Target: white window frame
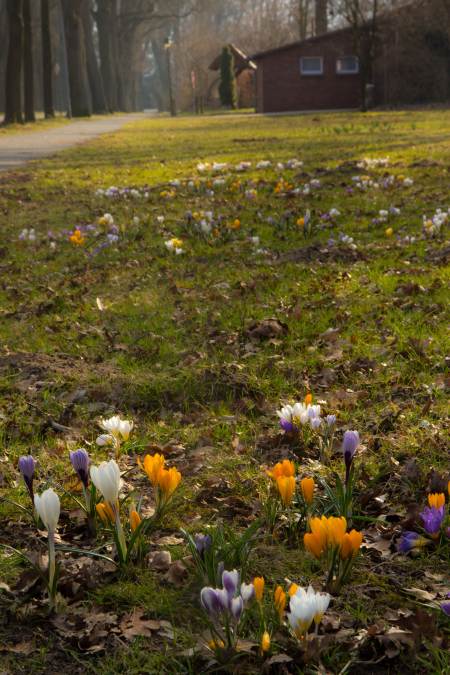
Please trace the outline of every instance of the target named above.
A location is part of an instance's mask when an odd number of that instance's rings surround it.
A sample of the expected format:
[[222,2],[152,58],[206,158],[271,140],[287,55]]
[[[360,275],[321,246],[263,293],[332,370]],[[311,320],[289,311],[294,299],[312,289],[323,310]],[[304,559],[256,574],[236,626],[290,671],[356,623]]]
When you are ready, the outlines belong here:
[[[300,57],[300,72],[302,76],[318,76],[323,75],[323,65],[324,60],[322,56],[302,56],[304,57]],[[319,59],[320,61],[320,71],[304,71],[303,66],[303,61],[307,59]]]
[[[336,73],[339,75],[350,75],[359,74],[360,70],[359,63],[359,59],[357,56],[349,54],[349,55],[342,56],[336,59]],[[345,59],[350,59],[350,58],[354,59],[356,64],[356,69],[339,69],[339,62]]]

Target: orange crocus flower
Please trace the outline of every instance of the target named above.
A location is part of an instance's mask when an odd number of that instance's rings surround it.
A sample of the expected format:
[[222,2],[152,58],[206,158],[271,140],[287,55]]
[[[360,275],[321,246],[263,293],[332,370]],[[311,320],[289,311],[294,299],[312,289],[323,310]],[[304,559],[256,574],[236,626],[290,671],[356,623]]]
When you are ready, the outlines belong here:
[[261,603],[263,596],[264,591],[265,583],[264,577],[255,577],[253,581],[253,584],[255,592],[255,598],[258,603]]
[[287,601],[286,594],[284,590],[283,590],[281,586],[277,586],[274,593],[274,603],[275,607],[278,612],[280,620],[281,621],[283,617]]
[[347,527],[347,523],[345,517],[329,517],[327,526],[328,532],[328,539],[329,545],[333,547],[340,546],[343,538],[346,532]]
[[443,493],[435,493],[433,494],[429,494],[428,496],[428,500],[429,506],[438,509],[445,505],[445,494]]
[[158,474],[158,485],[160,489],[163,493],[166,498],[170,497],[176,489],[181,481],[181,473],[174,467],[167,470],[162,467]]
[[138,460],[140,467],[144,470],[153,486],[156,486],[158,483],[158,477],[160,470],[164,467],[165,461],[164,455],[156,453],[155,455],[146,455],[142,464],[140,460]]
[[323,553],[325,549],[324,542],[319,533],[305,533],[304,538],[304,545],[307,550],[314,555],[315,558],[319,559]]
[[305,502],[310,505],[312,504],[314,498],[314,494],[315,484],[314,479],[310,477],[305,477],[300,481],[300,485],[303,497]]
[[133,533],[139,526],[142,521],[142,520],[139,514],[136,510],[132,510],[130,514],[130,526]]
[[263,654],[269,650],[270,648],[271,640],[270,635],[266,630],[263,634],[260,647],[261,647],[261,653]]
[[282,476],[286,477],[295,476],[295,466],[293,462],[287,459],[286,459],[281,462],[279,462],[271,469],[266,471],[268,475],[275,480]]
[[276,479],[277,486],[281,499],[283,503],[286,507],[290,505],[292,501],[295,489],[296,484],[294,476],[281,476]]
[[353,529],[351,532],[345,534],[342,540],[340,554],[341,559],[345,560],[356,555],[359,550],[362,543],[363,538],[362,533],[357,531]]
[[296,583],[292,583],[288,590],[288,593],[290,597],[291,597],[296,594],[297,591],[299,587]]
[[320,517],[322,518],[316,517],[310,518],[309,525],[312,533],[316,535],[319,539],[321,543],[322,549],[325,549],[328,543],[328,519],[324,516]]
[[96,505],[96,510],[103,523],[106,525],[110,523],[114,523],[115,519],[115,515],[109,503],[105,502],[101,502]]

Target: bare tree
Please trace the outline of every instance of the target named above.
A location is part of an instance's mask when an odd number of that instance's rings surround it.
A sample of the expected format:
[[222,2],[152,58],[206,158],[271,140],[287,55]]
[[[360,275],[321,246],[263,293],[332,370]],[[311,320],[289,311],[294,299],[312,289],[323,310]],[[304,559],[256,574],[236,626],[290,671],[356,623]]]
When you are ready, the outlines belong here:
[[42,52],[43,78],[43,96],[45,117],[50,118],[54,117],[53,86],[52,78],[53,74],[52,53],[52,48],[50,22],[49,0],[41,0],[41,30]]
[[91,97],[87,69],[87,61],[83,25],[81,13],[82,7],[81,0],[62,0],[62,5],[63,13],[69,75],[71,110],[73,116],[77,117],[90,116],[92,111]]
[[91,0],[81,0],[81,12],[85,42],[88,78],[92,97],[92,104],[93,112],[99,114],[107,113],[108,109],[102,78],[93,41],[93,20],[91,12],[92,6]]
[[7,9],[9,25],[9,41],[5,85],[5,114],[4,123],[23,123],[22,108],[21,84],[22,76],[23,50],[23,4],[22,0],[7,0]]
[[320,35],[326,33],[328,29],[328,4],[327,0],[315,0],[315,35]]
[[367,108],[368,96],[368,87],[373,81],[373,72],[378,25],[379,0],[339,0],[338,8],[347,22],[352,28],[355,52],[359,58],[361,91],[361,108],[364,112]]
[[30,122],[35,122],[34,99],[34,79],[33,56],[33,36],[30,0],[23,0],[24,45],[24,103],[25,121]]

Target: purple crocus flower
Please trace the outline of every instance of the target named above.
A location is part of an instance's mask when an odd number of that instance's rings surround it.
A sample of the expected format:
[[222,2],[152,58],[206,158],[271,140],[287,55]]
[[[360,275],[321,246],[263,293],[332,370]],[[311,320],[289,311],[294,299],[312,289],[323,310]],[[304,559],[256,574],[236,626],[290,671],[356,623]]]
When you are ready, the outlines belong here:
[[444,517],[444,506],[439,508],[431,507],[425,507],[424,510],[419,514],[424,524],[424,528],[429,535],[434,538],[438,537]]
[[397,551],[403,553],[408,553],[412,549],[420,546],[420,542],[422,539],[418,533],[410,531],[405,531],[399,541],[397,545]]
[[232,615],[235,621],[237,622],[239,621],[244,607],[243,599],[239,594],[239,596],[232,599],[230,609]]
[[35,459],[30,455],[24,455],[19,458],[18,465],[19,470],[22,476],[28,491],[33,504],[34,504],[34,497],[33,484],[34,474],[36,463]]
[[70,451],[70,460],[74,469],[83,485],[87,489],[89,481],[89,469],[90,459],[88,454],[86,450],[81,448],[74,451]]
[[441,608],[446,615],[450,617],[450,601],[448,601],[441,604]]
[[230,601],[236,595],[239,584],[239,572],[236,570],[228,571],[224,570],[222,576],[222,584],[224,588],[228,594]]
[[280,425],[283,430],[287,433],[291,433],[297,430],[297,427],[291,422],[281,417],[280,421]]
[[329,427],[333,427],[336,423],[336,415],[327,415],[325,418],[326,425]]
[[218,590],[211,587],[205,587],[201,590],[200,597],[201,603],[204,609],[212,616],[216,616],[222,612],[224,608],[220,599]]
[[194,535],[194,539],[196,548],[200,556],[203,556],[206,551],[211,547],[212,543],[212,539],[210,535],[205,535],[201,533]]
[[347,430],[344,434],[342,448],[345,463],[346,467],[346,484],[348,481],[351,467],[354,455],[358,446],[360,442],[359,433],[356,431]]

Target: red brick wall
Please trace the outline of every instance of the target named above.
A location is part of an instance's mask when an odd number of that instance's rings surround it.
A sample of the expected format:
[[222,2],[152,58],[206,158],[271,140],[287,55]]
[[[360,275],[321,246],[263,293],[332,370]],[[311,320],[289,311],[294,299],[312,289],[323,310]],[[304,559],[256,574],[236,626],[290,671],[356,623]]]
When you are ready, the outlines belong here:
[[[325,36],[279,51],[257,58],[258,71],[257,76],[257,112],[278,112],[300,110],[341,109],[357,108],[360,104],[360,76],[355,74],[337,75],[336,70],[336,58],[354,54],[351,34],[346,32],[336,35]],[[323,75],[302,75],[300,71],[300,60],[301,56],[323,56]]]

